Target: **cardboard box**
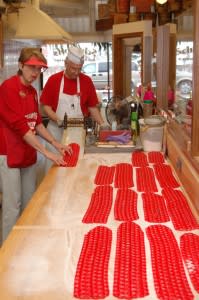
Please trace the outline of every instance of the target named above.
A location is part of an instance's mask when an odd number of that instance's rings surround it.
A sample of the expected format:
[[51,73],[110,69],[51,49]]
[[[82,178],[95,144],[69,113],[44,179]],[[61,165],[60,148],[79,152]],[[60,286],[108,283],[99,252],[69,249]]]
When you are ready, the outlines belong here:
[[129,22],[133,22],[141,20],[141,14],[139,13],[130,13],[129,16],[128,20]]
[[130,4],[131,6],[135,6],[136,8],[136,13],[151,12],[151,7],[154,3],[154,0],[147,0],[149,1],[143,0],[131,0]]
[[112,29],[112,27],[114,23],[114,21],[112,17],[111,17],[109,18],[108,18],[96,20],[96,31],[101,31],[108,30]]
[[98,18],[101,19],[107,18],[110,17],[109,7],[108,4],[98,4]]
[[115,14],[114,15],[114,24],[120,24],[128,22],[128,14],[121,14],[117,13]]

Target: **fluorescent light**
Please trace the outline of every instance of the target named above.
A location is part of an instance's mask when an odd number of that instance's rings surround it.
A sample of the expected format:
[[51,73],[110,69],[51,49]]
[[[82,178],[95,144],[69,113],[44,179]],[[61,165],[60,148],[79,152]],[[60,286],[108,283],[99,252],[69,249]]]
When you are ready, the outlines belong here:
[[159,4],[163,4],[167,2],[167,0],[157,0],[155,1]]

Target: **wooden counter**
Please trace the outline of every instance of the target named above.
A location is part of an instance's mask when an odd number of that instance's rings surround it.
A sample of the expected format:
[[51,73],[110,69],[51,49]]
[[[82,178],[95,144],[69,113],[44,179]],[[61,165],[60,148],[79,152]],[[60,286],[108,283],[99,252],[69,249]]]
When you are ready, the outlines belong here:
[[68,279],[69,278],[65,268],[65,262],[69,254],[69,250],[67,250],[67,235],[64,229],[50,229],[41,228],[37,229],[14,229],[7,240],[2,247],[0,257],[0,286],[1,294],[0,298],[3,300],[20,299],[43,300],[70,299],[71,290],[67,291]]
[[66,168],[52,167],[37,190],[23,214],[15,226],[49,226],[53,228],[62,228],[71,224],[71,219],[79,223],[82,217],[82,212],[86,210],[95,186],[93,182],[99,164],[112,165],[117,161],[129,162],[130,153],[127,154],[123,153],[113,155],[112,153],[106,154],[92,154],[84,155],[84,158],[79,161],[78,165],[74,168]]
[[[0,250],[0,299],[5,300],[68,300],[75,299],[73,296],[73,288],[75,272],[83,241],[85,235],[91,229],[100,224],[83,224],[81,221],[90,202],[90,197],[95,187],[94,180],[97,169],[99,165],[113,165],[120,162],[131,162],[131,153],[121,153],[119,154],[86,154],[79,162],[76,168],[70,168],[52,167],[33,196],[28,206]],[[109,280],[110,296],[105,299],[109,300],[118,299],[112,296],[112,289],[117,229],[120,222],[114,220],[114,207],[113,205],[110,213],[107,224],[102,224],[112,230],[113,238],[111,250],[109,273]],[[149,245],[145,236],[145,245],[147,265],[147,278],[150,295],[143,299],[154,300],[157,298],[154,288]],[[139,218],[136,222],[144,231],[150,224],[144,220],[144,217],[141,198],[141,193],[138,193],[138,204],[137,206]],[[174,230],[172,223],[170,221],[165,224],[171,228],[178,242],[180,237],[184,232]],[[191,286],[195,299],[197,299],[198,295]],[[199,234],[198,229],[191,232]],[[116,189],[114,189],[114,198],[116,194]]]

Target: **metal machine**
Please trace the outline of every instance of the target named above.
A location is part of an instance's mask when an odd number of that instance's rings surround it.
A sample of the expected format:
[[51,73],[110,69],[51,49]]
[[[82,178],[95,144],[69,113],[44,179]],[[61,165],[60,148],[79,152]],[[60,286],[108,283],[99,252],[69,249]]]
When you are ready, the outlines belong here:
[[65,133],[64,135],[66,140],[66,135],[70,135],[69,134],[69,128],[71,137],[73,135],[72,130],[74,133],[74,135],[77,135],[77,130],[74,128],[80,127],[81,130],[79,130],[78,129],[78,133],[81,131],[82,131],[82,135],[85,136],[85,144],[87,145],[94,144],[96,140],[97,136],[97,125],[95,121],[90,117],[76,118],[68,118],[67,114],[65,113],[63,122],[61,126],[62,127],[64,128]]
[[61,127],[64,127],[62,128],[67,129],[69,127],[80,127],[84,126],[84,118],[68,118],[67,114],[65,112],[64,117],[64,119],[62,124]]

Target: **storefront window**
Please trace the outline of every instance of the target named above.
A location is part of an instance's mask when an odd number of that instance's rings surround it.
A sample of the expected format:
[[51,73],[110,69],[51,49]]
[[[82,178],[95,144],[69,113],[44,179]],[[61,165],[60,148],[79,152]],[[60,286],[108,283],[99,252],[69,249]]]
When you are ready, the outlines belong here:
[[176,114],[176,118],[178,122],[183,124],[188,134],[191,135],[192,115],[192,78],[193,56],[193,42],[180,41],[182,42],[177,42],[176,55],[176,100],[174,106],[174,110]]
[[190,93],[192,92],[192,76],[193,56],[193,42],[187,42],[181,41],[183,42],[177,42],[176,59],[176,92],[177,96],[181,97],[186,99],[190,97]]
[[[97,91],[99,97],[103,100],[110,98],[112,93],[112,60],[111,62],[112,54],[112,43],[79,43],[79,46],[85,50],[85,61],[82,70],[84,73],[91,77]],[[68,48],[67,44],[47,44],[42,46],[42,51],[47,59],[49,68],[44,72],[43,77],[43,87],[47,80],[51,75],[64,69],[64,61],[67,55]]]

